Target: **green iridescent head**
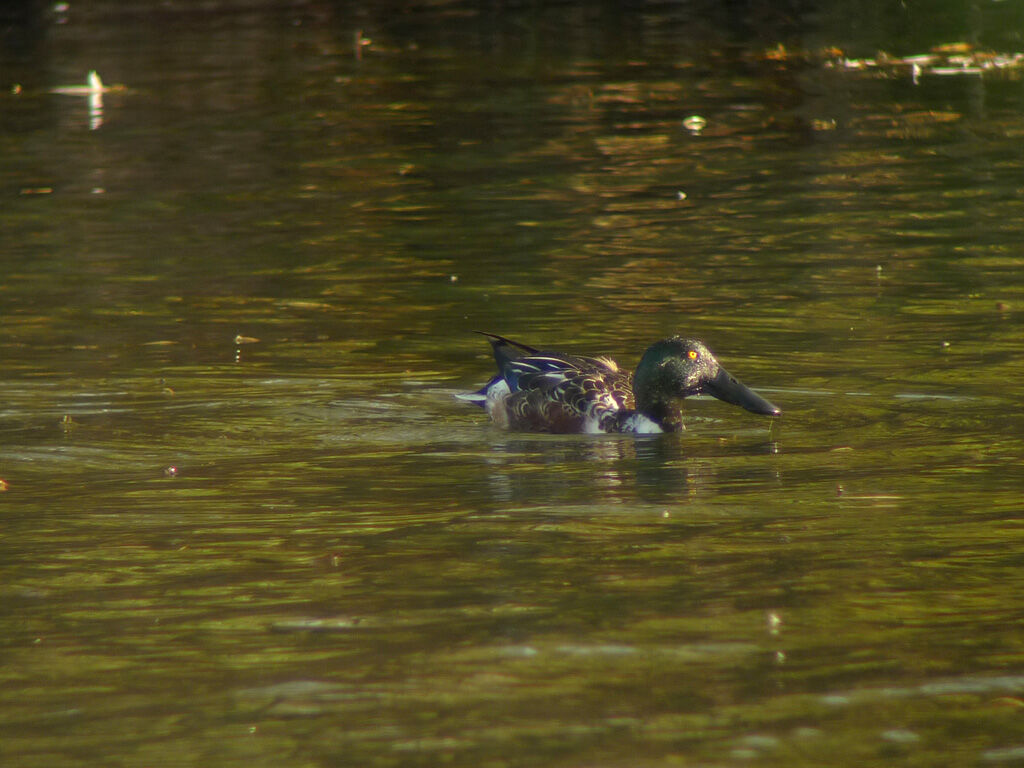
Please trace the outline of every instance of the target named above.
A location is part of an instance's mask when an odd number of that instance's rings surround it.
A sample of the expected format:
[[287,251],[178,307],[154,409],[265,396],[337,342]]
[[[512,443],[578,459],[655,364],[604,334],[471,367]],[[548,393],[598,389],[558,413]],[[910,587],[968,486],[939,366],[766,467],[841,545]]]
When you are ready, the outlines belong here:
[[634,378],[634,393],[638,410],[670,425],[679,420],[679,400],[692,395],[707,394],[755,413],[766,415],[779,415],[780,409],[747,387],[726,371],[706,346],[698,340],[676,337],[656,342],[646,351],[637,368]]

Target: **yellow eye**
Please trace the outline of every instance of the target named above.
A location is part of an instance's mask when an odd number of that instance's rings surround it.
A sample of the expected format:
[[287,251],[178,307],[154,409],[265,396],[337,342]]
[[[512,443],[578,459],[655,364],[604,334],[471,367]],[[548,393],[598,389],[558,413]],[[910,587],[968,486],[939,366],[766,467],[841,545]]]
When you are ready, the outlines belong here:
[[699,356],[698,352],[695,350],[690,350],[689,349],[688,354],[689,359],[694,360],[696,360]]

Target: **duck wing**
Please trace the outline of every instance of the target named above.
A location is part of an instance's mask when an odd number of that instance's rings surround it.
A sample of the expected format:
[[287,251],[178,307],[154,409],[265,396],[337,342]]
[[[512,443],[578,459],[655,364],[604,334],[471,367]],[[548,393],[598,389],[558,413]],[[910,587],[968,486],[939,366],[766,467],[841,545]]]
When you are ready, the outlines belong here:
[[500,372],[509,389],[504,405],[510,429],[557,432],[608,432],[608,426],[618,412],[633,409],[632,376],[619,370],[618,366],[611,359],[538,352],[526,354],[507,362]]

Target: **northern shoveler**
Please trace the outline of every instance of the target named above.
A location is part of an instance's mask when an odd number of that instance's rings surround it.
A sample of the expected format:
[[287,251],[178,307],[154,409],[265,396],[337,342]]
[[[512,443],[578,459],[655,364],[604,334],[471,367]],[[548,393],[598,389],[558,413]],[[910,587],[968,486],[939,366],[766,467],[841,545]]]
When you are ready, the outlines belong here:
[[562,433],[656,433],[682,430],[681,398],[704,393],[755,413],[775,416],[782,411],[729,374],[701,341],[676,337],[658,341],[646,350],[633,376],[622,369],[609,357],[587,357],[545,352],[494,334],[480,332],[491,341],[499,373],[479,391],[457,397],[484,407],[495,423],[511,430]]

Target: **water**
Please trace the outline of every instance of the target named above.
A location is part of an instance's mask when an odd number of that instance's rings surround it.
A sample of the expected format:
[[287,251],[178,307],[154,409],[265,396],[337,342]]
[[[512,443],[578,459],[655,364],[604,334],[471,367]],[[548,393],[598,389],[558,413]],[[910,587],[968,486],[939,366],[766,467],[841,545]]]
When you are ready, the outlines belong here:
[[[831,7],[808,19],[687,6],[486,9],[457,5],[236,7],[203,11],[102,3],[6,24],[0,120],[4,278],[0,286],[0,643],[0,756],[4,765],[739,765],[1009,765],[1023,762],[1020,503],[1022,439],[1021,83],[1018,74],[908,78],[825,68],[817,51],[839,45],[851,56],[908,55],[963,38],[1010,53],[1018,10],[994,3],[974,13],[952,4],[927,19]],[[611,355],[631,367],[649,342],[676,331],[704,338],[732,372],[784,409],[773,421],[703,398],[688,405],[686,433],[645,439],[505,434],[453,397],[492,375],[488,346],[472,329],[499,332],[531,344]],[[49,88],[82,82],[90,68],[127,89],[104,94],[101,112]],[[691,114],[708,121],[699,136],[682,126]]]

